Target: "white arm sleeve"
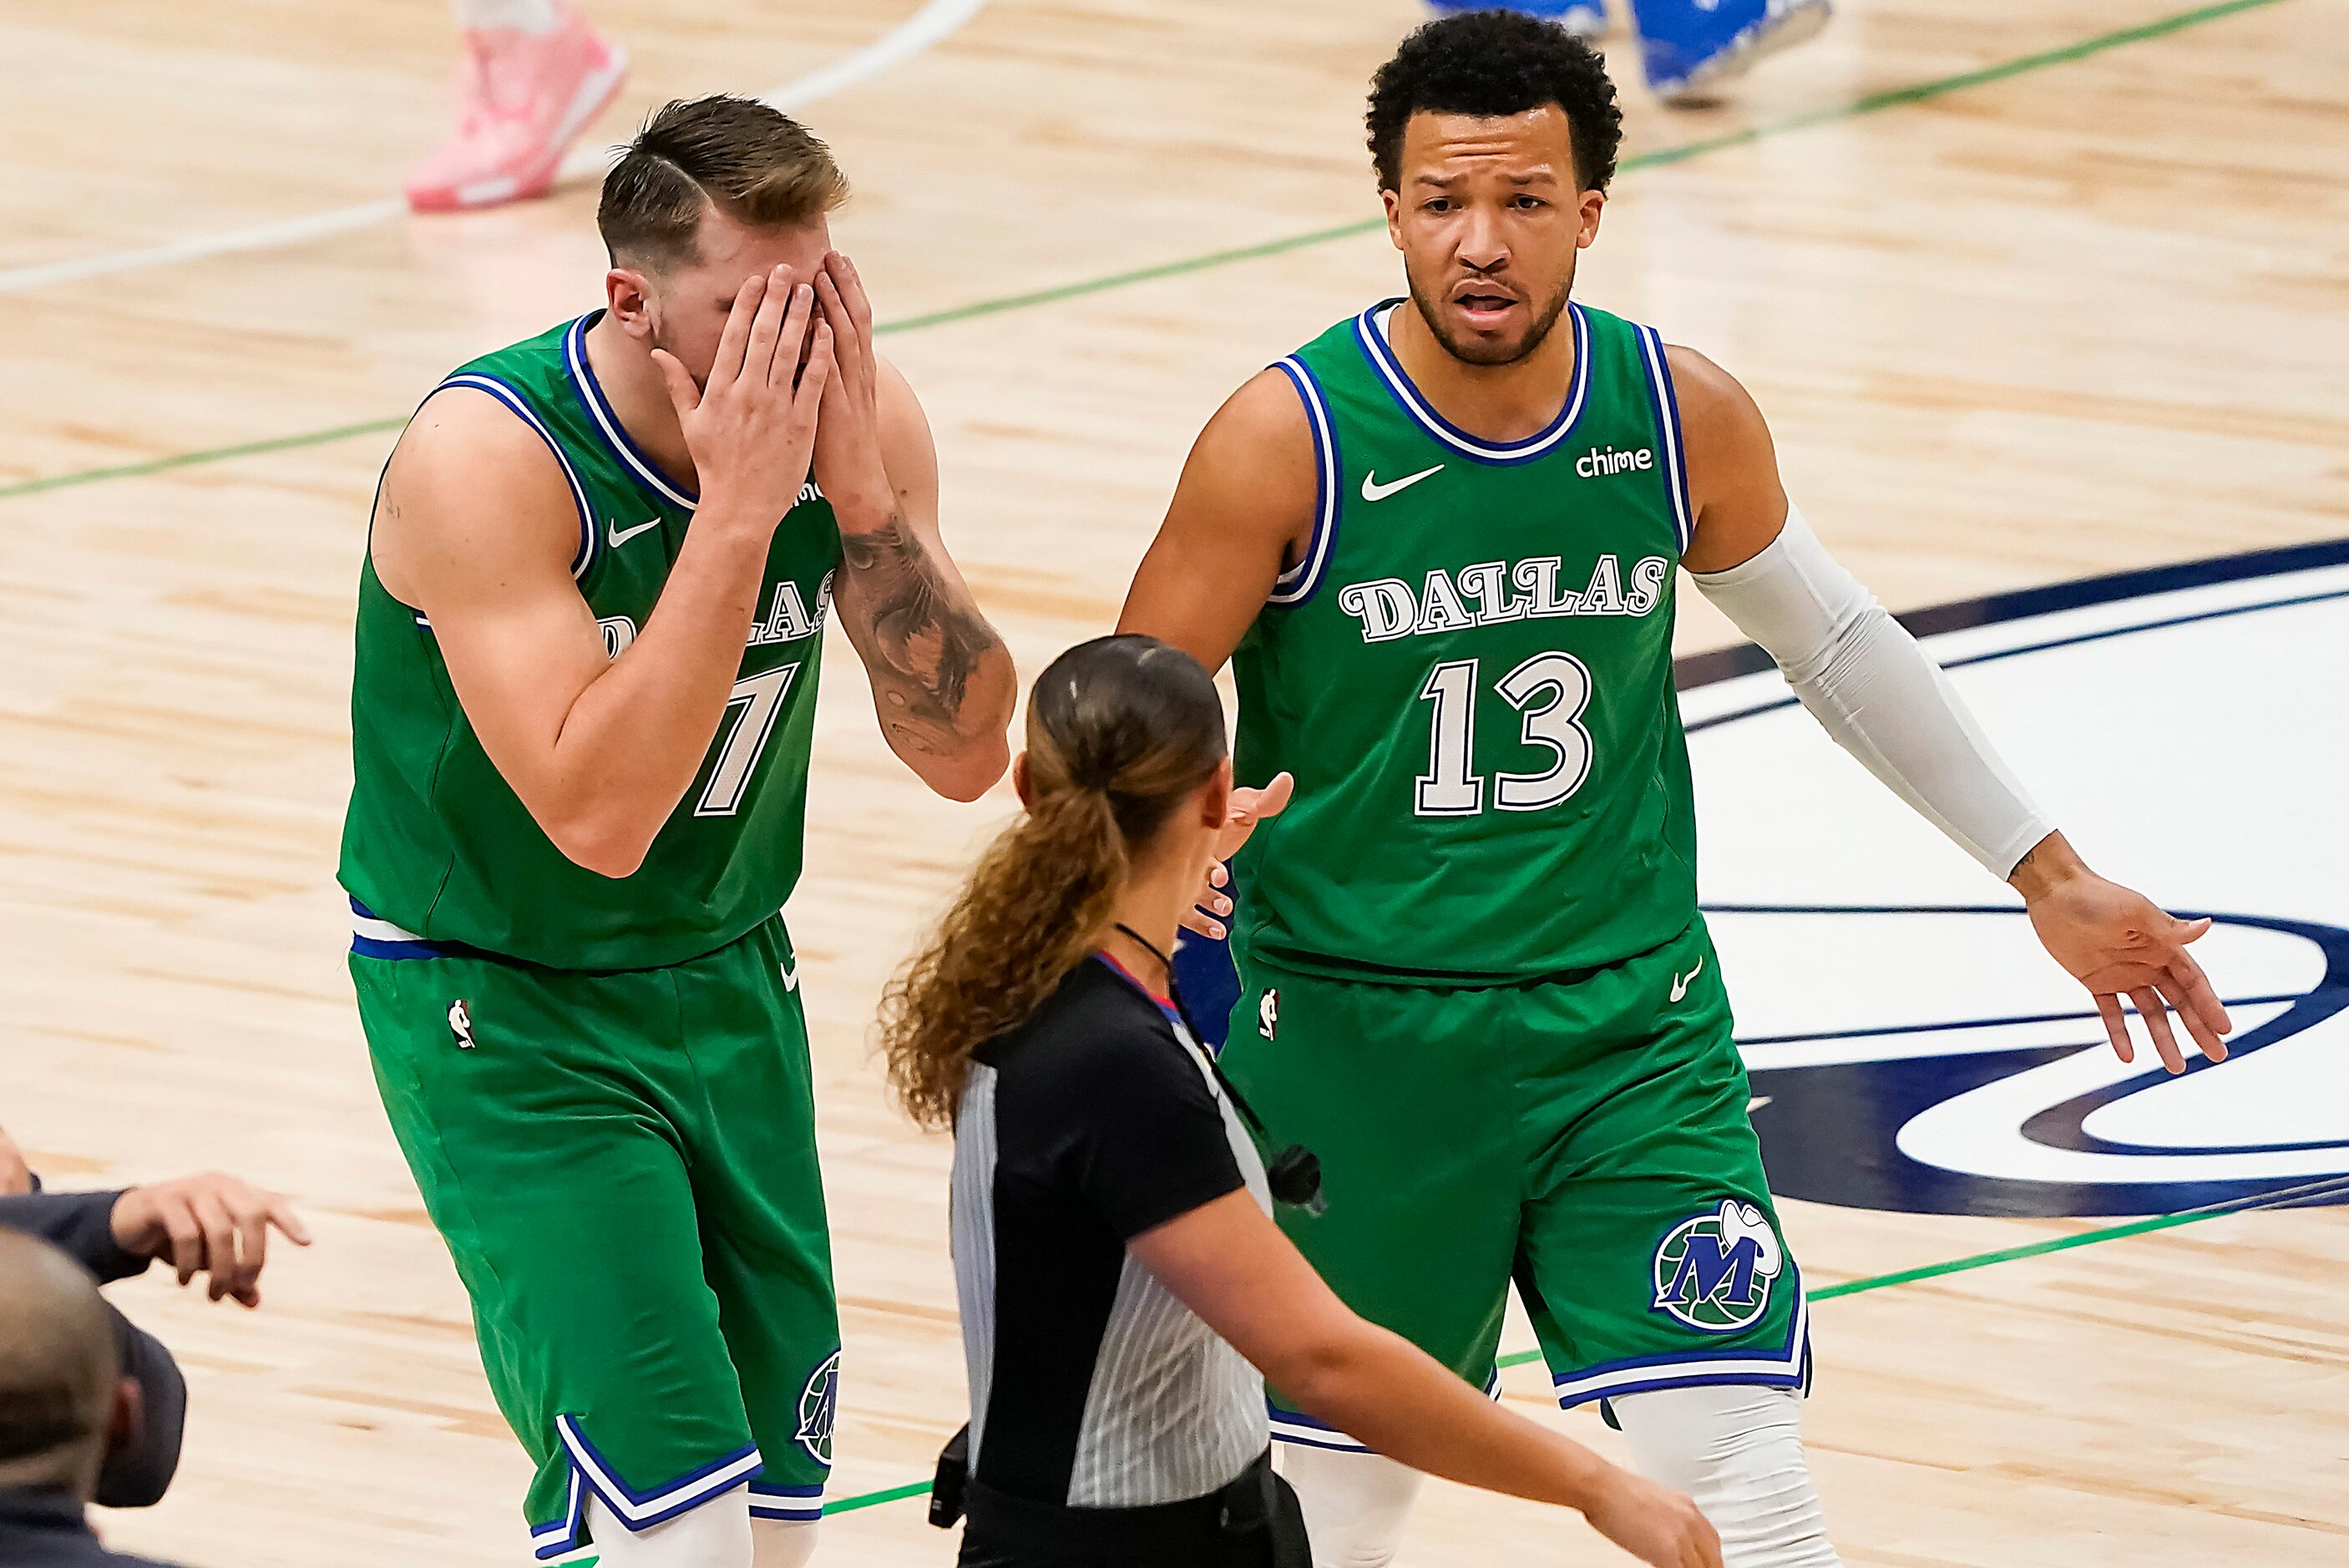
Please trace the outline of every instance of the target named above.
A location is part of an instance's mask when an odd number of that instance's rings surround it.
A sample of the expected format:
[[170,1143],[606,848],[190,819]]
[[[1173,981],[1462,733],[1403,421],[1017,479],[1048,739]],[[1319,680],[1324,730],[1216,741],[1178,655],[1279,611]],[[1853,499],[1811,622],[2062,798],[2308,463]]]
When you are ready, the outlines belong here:
[[1997,757],[1944,676],[1916,642],[1821,545],[1798,511],[1791,507],[1780,535],[1751,560],[1722,573],[1692,573],[1699,589],[1748,636],[1770,653],[1802,703],[1837,741],[1910,806],[2002,881],[2052,827]]

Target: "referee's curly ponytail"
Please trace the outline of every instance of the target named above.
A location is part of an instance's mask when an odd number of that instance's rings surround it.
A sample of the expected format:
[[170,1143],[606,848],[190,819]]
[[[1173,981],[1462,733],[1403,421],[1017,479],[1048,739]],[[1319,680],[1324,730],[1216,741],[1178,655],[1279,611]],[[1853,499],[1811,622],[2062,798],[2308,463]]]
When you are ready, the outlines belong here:
[[1186,654],[1150,637],[1124,634],[1083,643],[1061,655],[1038,679],[1030,695],[1024,759],[1027,813],[993,841],[936,931],[884,991],[878,1033],[894,1089],[916,1122],[942,1130],[954,1121],[974,1048],[1023,1022],[1097,943],[1127,885],[1131,851],[1155,834],[1181,801],[1213,776],[1226,754],[1223,708],[1208,673]]

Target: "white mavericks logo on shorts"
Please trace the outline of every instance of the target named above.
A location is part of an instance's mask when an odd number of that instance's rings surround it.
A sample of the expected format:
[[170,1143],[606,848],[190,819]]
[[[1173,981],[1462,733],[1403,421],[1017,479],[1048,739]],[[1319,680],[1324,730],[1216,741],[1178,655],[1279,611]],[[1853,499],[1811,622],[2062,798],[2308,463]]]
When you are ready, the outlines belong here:
[[800,1398],[797,1441],[812,1458],[828,1468],[833,1462],[833,1445],[838,1398],[838,1375],[841,1354],[837,1348],[811,1372]]
[[1782,1273],[1785,1253],[1767,1219],[1757,1206],[1725,1198],[1716,1210],[1693,1215],[1672,1227],[1659,1243],[1653,1256],[1654,1305],[1686,1326],[1708,1333],[1729,1333],[1751,1326],[1766,1312],[1772,1283]]

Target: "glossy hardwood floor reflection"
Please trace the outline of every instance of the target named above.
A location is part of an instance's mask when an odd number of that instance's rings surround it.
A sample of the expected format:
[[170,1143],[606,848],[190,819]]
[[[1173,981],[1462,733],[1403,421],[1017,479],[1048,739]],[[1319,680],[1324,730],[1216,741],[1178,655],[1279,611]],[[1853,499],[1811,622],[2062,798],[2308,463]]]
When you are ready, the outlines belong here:
[[[462,1294],[383,1123],[352,1009],[333,865],[347,776],[348,624],[368,498],[388,433],[318,434],[399,416],[450,366],[598,302],[592,189],[481,216],[340,218],[216,253],[117,268],[110,258],[379,202],[440,129],[450,30],[439,0],[352,8],[258,0],[2,0],[0,429],[0,1118],[57,1183],[119,1183],[218,1165],[297,1194],[318,1244],[274,1255],[261,1313],[209,1307],[150,1278],[116,1295],[181,1352],[192,1405],[185,1470],[166,1504],[105,1521],[118,1544],[211,1568],[519,1564],[523,1461],[482,1384]],[[2349,532],[2349,35],[2335,0],[2286,0],[2075,57],[2066,46],[2160,18],[2172,0],[1854,0],[1823,39],[1769,63],[1719,108],[1670,114],[1627,88],[1630,152],[1760,135],[1622,176],[1578,290],[1729,366],[1771,414],[1792,489],[1827,542],[1894,607]],[[859,189],[839,223],[939,436],[948,539],[1026,669],[1109,624],[1194,432],[1245,376],[1397,283],[1384,238],[1362,233],[923,325],[923,318],[1375,218],[1359,126],[1364,81],[1418,14],[1407,0],[990,0],[954,31],[806,108]],[[1873,1565],[2349,1564],[2349,1222],[2315,1209],[2234,1218],[1821,1305],[1809,1437],[1846,1560]],[[932,798],[883,750],[844,645],[824,675],[806,878],[791,909],[815,1043],[847,1351],[835,1499],[918,1480],[965,1409],[944,1220],[947,1153],[884,1105],[866,1034],[877,988],[1010,800],[961,808]],[[916,0],[589,0],[638,64],[604,138],[668,97],[812,78],[909,20]],[[2065,1233],[2082,1222],[1927,1218],[1795,1204],[1786,1222],[1815,1286]],[[1570,1520],[1439,1486],[1413,1523],[1411,1566],[1619,1562]],[[949,1563],[953,1545],[899,1501],[829,1520],[823,1562],[882,1567]],[[1896,89],[2037,55],[2037,67],[1859,116],[1826,113]],[[2160,766],[2209,767],[2242,738],[2153,736]],[[230,446],[241,455],[49,488],[9,488]],[[1731,641],[1723,623],[1689,603],[1682,648]],[[17,287],[9,275],[92,258],[109,265]],[[1539,1411],[1544,1379],[1519,1368],[1507,1397]]]

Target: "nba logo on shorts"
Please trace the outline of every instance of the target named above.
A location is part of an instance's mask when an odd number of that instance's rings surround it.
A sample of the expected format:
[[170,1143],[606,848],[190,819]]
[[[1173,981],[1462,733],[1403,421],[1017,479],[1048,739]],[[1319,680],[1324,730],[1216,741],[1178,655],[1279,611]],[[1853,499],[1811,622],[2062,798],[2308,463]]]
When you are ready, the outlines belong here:
[[1658,1245],[1653,1258],[1654,1306],[1686,1326],[1710,1334],[1741,1329],[1760,1318],[1767,1306],[1771,1284],[1783,1269],[1783,1251],[1769,1222],[1756,1206],[1723,1199],[1717,1211],[1696,1214],[1671,1228]]
[[1272,1040],[1276,1037],[1278,1009],[1277,989],[1268,989],[1259,999],[1258,1022],[1259,1033],[1264,1039]]
[[837,1405],[840,1351],[835,1350],[814,1368],[805,1383],[799,1403],[799,1423],[795,1439],[811,1456],[828,1468],[833,1463],[833,1443]]

